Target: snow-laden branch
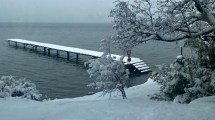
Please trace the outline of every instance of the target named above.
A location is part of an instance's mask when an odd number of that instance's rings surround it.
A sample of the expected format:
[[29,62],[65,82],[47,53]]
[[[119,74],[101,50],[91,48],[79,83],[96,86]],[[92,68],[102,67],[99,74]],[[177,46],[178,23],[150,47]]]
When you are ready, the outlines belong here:
[[182,35],[178,37],[176,37],[173,39],[166,37],[162,36],[158,34],[157,35],[155,39],[156,40],[164,41],[168,42],[172,42],[182,40],[189,38],[194,38],[199,37],[203,35],[206,35],[213,32],[214,28],[212,27],[211,27],[207,29],[199,32],[197,33],[191,33],[191,35]]
[[117,31],[112,35],[113,40],[117,47],[124,50],[131,49],[135,46],[143,42],[150,40],[157,40],[171,42],[175,41],[184,40],[188,38],[193,38],[206,35],[212,35],[214,31],[215,27],[215,0],[152,0],[135,0],[134,3],[129,3],[121,1],[117,1],[115,8],[111,11],[110,16],[114,18],[114,29]]

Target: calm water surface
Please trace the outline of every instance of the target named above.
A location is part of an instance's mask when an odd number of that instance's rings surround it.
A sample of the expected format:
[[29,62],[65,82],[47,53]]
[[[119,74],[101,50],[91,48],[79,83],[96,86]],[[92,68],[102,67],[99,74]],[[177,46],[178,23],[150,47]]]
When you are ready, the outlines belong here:
[[[90,58],[80,56],[81,60],[79,64],[77,64],[73,61],[67,61],[63,59],[56,59],[53,55],[53,57],[44,56],[41,54],[35,53],[29,50],[23,50],[22,48],[18,48],[10,47],[5,40],[11,38],[18,38],[40,42],[44,42],[62,45],[87,49],[94,50],[99,50],[99,41],[104,38],[108,36],[113,32],[111,24],[67,24],[59,23],[57,24],[51,23],[0,23],[0,75],[12,75],[21,78],[25,78],[29,79],[36,84],[38,89],[42,94],[48,98],[68,98],[82,96],[93,90],[85,86],[91,81],[85,67],[82,64]],[[171,63],[180,52],[180,43],[168,43],[155,41],[151,41],[139,46],[132,51],[132,56],[140,58],[146,63],[153,69],[155,65],[166,63]],[[146,81],[150,74],[146,74],[144,75],[140,75],[132,78],[132,84],[135,85],[140,84]],[[114,53],[121,53],[118,51],[114,50]],[[62,57],[65,54],[61,53]]]

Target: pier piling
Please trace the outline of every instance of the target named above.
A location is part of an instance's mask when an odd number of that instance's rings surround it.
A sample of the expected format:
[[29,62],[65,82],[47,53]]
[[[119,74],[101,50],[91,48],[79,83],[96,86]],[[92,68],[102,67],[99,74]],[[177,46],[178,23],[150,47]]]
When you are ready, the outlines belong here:
[[79,54],[77,52],[76,57],[76,62],[80,61],[79,60]]
[[52,49],[48,48],[48,56],[50,56],[50,50]]
[[59,58],[59,50],[57,50],[57,58]]
[[17,44],[19,43],[15,42],[15,46],[17,49],[18,45]]
[[23,44],[23,48],[26,49],[26,44]]
[[67,52],[67,59],[69,62],[70,58],[70,54],[71,53]]
[[44,47],[44,55],[46,55],[46,47]]
[[37,47],[39,46],[35,45],[34,48],[35,51],[37,51]]

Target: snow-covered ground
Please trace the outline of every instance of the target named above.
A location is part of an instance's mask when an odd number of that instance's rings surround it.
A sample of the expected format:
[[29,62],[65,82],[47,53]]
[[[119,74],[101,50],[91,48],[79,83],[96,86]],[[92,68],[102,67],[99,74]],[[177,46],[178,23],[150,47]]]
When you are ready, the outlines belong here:
[[159,101],[155,101],[150,99],[149,95],[154,93],[159,90],[159,86],[150,79],[146,83],[141,85],[130,88],[126,90],[127,95],[128,99],[124,100],[116,93],[112,94],[112,98],[108,95],[101,97],[99,93],[93,95],[70,99],[61,99],[46,101],[41,102],[23,99],[17,98],[0,98],[0,120],[215,120],[215,97],[204,98],[196,100],[189,104],[180,104],[171,102]]

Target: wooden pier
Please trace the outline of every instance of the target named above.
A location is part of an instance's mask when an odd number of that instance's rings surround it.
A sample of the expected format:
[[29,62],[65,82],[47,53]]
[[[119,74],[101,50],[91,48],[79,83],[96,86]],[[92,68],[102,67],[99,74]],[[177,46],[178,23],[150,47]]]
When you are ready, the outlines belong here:
[[[46,55],[50,56],[51,55],[51,51],[56,51],[56,56],[59,57],[59,51],[67,53],[66,54],[66,59],[69,60],[70,60],[70,53],[76,54],[76,61],[80,60],[79,59],[79,55],[90,56],[93,58],[98,58],[102,56],[103,54],[103,52],[89,50],[77,48],[64,46],[53,44],[48,43],[44,43],[32,41],[20,39],[7,39],[9,45],[15,45],[15,47],[18,47],[18,45],[22,45],[25,50],[28,47],[26,46],[31,46],[34,51],[37,51],[40,46],[43,50],[43,54]],[[125,57],[123,60],[124,64],[129,68],[132,69],[132,72],[136,72],[143,73],[151,71],[151,70],[141,59],[137,58],[131,57],[131,61],[130,62],[126,61],[128,60],[128,57]],[[112,54],[111,56],[113,59],[114,60],[120,60],[121,55]]]

